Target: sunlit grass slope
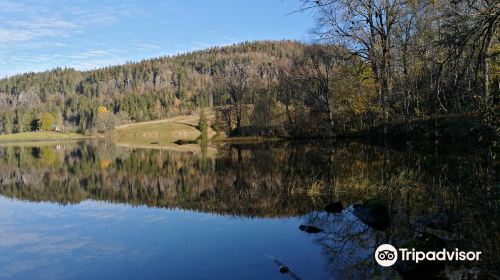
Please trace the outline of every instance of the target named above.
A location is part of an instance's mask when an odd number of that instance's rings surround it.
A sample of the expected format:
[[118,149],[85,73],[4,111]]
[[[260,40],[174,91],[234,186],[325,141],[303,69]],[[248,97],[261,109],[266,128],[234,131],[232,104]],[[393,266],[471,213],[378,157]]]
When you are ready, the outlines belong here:
[[[195,141],[199,138],[200,133],[197,127],[199,119],[199,115],[195,114],[194,115],[182,116],[161,120],[132,124],[117,126],[111,134],[111,137],[114,142],[120,145],[132,147],[159,148],[165,147],[180,150],[194,150],[198,149],[199,145],[195,144],[178,145],[174,143],[179,140],[186,141]],[[213,130],[209,129],[209,134],[210,138],[214,134]]]

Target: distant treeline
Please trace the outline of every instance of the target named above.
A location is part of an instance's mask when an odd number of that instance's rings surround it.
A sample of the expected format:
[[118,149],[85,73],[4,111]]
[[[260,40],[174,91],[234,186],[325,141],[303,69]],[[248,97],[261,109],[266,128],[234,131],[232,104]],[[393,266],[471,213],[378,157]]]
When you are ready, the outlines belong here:
[[[103,132],[120,123],[145,121],[162,118],[205,107],[216,108],[215,129],[234,135],[255,135],[293,137],[331,137],[377,130],[387,133],[391,127],[411,131],[420,124],[437,126],[438,120],[454,119],[450,124],[459,128],[461,120],[475,123],[498,135],[500,76],[500,51],[499,32],[500,12],[495,1],[343,1],[339,0],[317,1],[304,0],[303,10],[311,10],[317,19],[315,31],[322,40],[317,44],[308,44],[292,41],[257,41],[160,58],[84,72],[67,69],[56,69],[48,72],[23,74],[0,80],[0,131],[4,133],[17,132],[37,128],[41,113],[52,113],[56,124],[65,128]],[[433,135],[440,135],[440,131],[434,130]]]

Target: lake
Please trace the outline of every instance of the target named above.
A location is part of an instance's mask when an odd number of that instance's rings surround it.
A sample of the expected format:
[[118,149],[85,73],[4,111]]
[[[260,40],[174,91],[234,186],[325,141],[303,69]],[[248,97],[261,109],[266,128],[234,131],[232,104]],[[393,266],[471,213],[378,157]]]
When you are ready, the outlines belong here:
[[[399,279],[403,277],[440,278],[476,277],[480,279],[498,277],[500,241],[498,163],[488,149],[469,152],[453,152],[437,146],[433,151],[421,151],[409,146],[391,149],[355,142],[277,142],[219,146],[215,155],[159,150],[121,148],[105,141],[47,144],[0,147],[0,279],[295,279]],[[417,267],[403,264],[387,268],[378,265],[373,258],[375,248],[384,243],[401,246],[481,251],[481,260],[468,262],[448,262],[442,265],[424,264]],[[384,217],[382,223],[370,221],[365,214],[373,208]],[[324,207],[340,200],[342,208],[327,212]],[[316,227],[320,232],[312,233],[299,229],[301,225]],[[287,267],[286,273],[280,273],[281,264]]]

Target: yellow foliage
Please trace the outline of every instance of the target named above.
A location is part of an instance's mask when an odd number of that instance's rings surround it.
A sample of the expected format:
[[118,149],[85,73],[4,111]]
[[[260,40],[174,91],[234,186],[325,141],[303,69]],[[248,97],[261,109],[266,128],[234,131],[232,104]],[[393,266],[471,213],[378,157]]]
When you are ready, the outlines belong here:
[[107,113],[108,111],[108,109],[104,106],[99,106],[97,111],[99,112],[97,113]]
[[100,159],[100,168],[102,169],[106,169],[112,162],[110,160],[106,159],[102,159],[101,161]]
[[42,113],[40,117],[39,125],[39,129],[43,131],[47,131],[51,129],[54,122],[54,118],[52,114],[48,113]]

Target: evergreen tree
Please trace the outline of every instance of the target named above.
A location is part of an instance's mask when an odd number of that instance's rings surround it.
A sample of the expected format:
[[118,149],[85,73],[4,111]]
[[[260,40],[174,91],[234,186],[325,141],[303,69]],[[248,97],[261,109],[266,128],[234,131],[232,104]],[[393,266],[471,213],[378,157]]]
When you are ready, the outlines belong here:
[[200,132],[200,142],[202,146],[207,144],[209,140],[208,135],[208,122],[205,114],[203,110],[201,110],[200,114],[199,125],[198,123],[198,128]]

